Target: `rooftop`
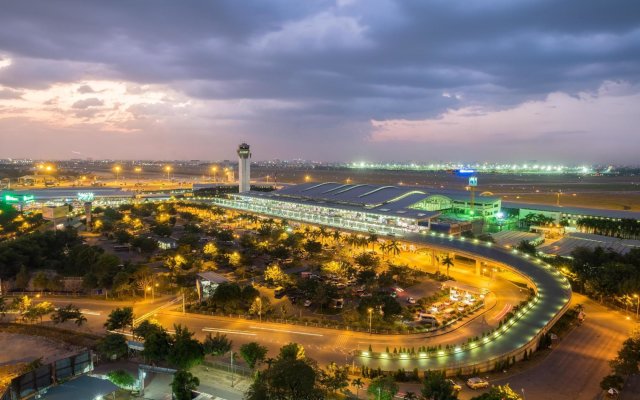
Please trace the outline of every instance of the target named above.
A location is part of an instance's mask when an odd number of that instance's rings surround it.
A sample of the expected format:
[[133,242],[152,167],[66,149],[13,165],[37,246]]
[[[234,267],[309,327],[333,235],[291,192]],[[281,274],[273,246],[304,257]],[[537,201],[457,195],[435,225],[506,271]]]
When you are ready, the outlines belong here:
[[640,250],[640,240],[621,239],[612,237],[583,233],[572,233],[555,242],[547,245],[539,247],[539,251],[546,254],[551,254],[561,256],[569,256],[573,250],[579,247],[584,247],[592,249],[598,247],[606,249],[611,249],[616,252],[621,254],[625,254],[635,248]]
[[[429,211],[410,208],[414,204],[434,196],[444,196],[453,201],[460,200],[470,200],[470,194],[465,191],[458,191],[435,189],[423,187],[410,187],[383,185],[359,184],[344,184],[333,182],[327,182],[319,183],[315,182],[288,186],[276,191],[268,192],[249,192],[240,194],[244,197],[262,198],[307,205],[323,206],[351,211],[413,219],[429,219],[439,215],[440,211]],[[498,197],[476,196],[476,203],[501,201]]]

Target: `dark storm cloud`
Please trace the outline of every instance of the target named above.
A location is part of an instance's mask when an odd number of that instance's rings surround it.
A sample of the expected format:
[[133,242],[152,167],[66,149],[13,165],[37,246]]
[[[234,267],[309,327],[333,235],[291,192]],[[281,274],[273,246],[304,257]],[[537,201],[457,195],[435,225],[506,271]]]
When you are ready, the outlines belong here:
[[[305,1],[93,1],[6,2],[0,15],[0,56],[10,56],[18,61],[0,71],[0,83],[15,88],[41,87],[61,81],[71,82],[86,79],[119,79],[139,83],[163,83],[198,99],[260,99],[290,102],[299,106],[256,114],[254,118],[272,122],[271,136],[285,138],[295,135],[342,137],[346,128],[354,145],[369,135],[361,126],[369,120],[433,118],[449,109],[481,104],[488,109],[503,109],[559,91],[571,94],[598,88],[605,80],[639,82],[640,71],[640,2],[620,0],[534,0],[512,1],[505,0]],[[300,121],[321,121],[334,129],[321,129],[305,123],[308,133],[300,132]]]

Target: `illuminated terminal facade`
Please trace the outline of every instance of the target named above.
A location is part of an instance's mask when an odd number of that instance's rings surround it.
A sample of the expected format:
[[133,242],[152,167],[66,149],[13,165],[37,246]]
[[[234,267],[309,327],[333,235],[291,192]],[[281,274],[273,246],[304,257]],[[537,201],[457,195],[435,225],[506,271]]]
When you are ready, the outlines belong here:
[[230,194],[228,198],[216,198],[212,202],[224,207],[253,212],[276,217],[354,230],[388,234],[414,233],[429,230],[433,219],[440,217],[479,219],[494,217],[500,213],[501,199],[494,197],[479,197],[472,203],[469,193],[464,191],[446,191],[412,187],[371,185],[367,184],[343,184],[332,182],[324,183],[308,183],[290,186],[271,192],[248,192]]

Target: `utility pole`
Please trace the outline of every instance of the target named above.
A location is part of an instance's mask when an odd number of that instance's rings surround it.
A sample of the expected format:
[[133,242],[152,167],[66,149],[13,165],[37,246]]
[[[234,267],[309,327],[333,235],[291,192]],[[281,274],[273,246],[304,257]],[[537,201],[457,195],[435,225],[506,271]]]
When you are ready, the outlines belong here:
[[233,354],[234,354],[233,350],[230,351],[231,369],[231,386],[233,389],[234,385],[234,376],[233,359]]
[[185,314],[185,295],[186,294],[182,293],[182,313]]

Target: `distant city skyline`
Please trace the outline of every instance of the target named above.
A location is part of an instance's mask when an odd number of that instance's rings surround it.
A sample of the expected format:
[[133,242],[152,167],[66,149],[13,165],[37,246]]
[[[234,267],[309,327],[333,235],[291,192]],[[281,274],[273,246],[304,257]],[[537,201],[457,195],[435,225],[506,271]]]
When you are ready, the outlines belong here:
[[534,159],[546,164],[637,164],[640,145],[640,2],[604,2],[596,0],[541,1],[377,1],[349,0],[301,2],[292,0],[191,2],[63,1],[54,2],[8,2],[0,15],[0,158],[81,159],[235,160],[238,143],[249,142],[255,160],[300,159],[333,162],[358,162],[468,160],[521,163]]

